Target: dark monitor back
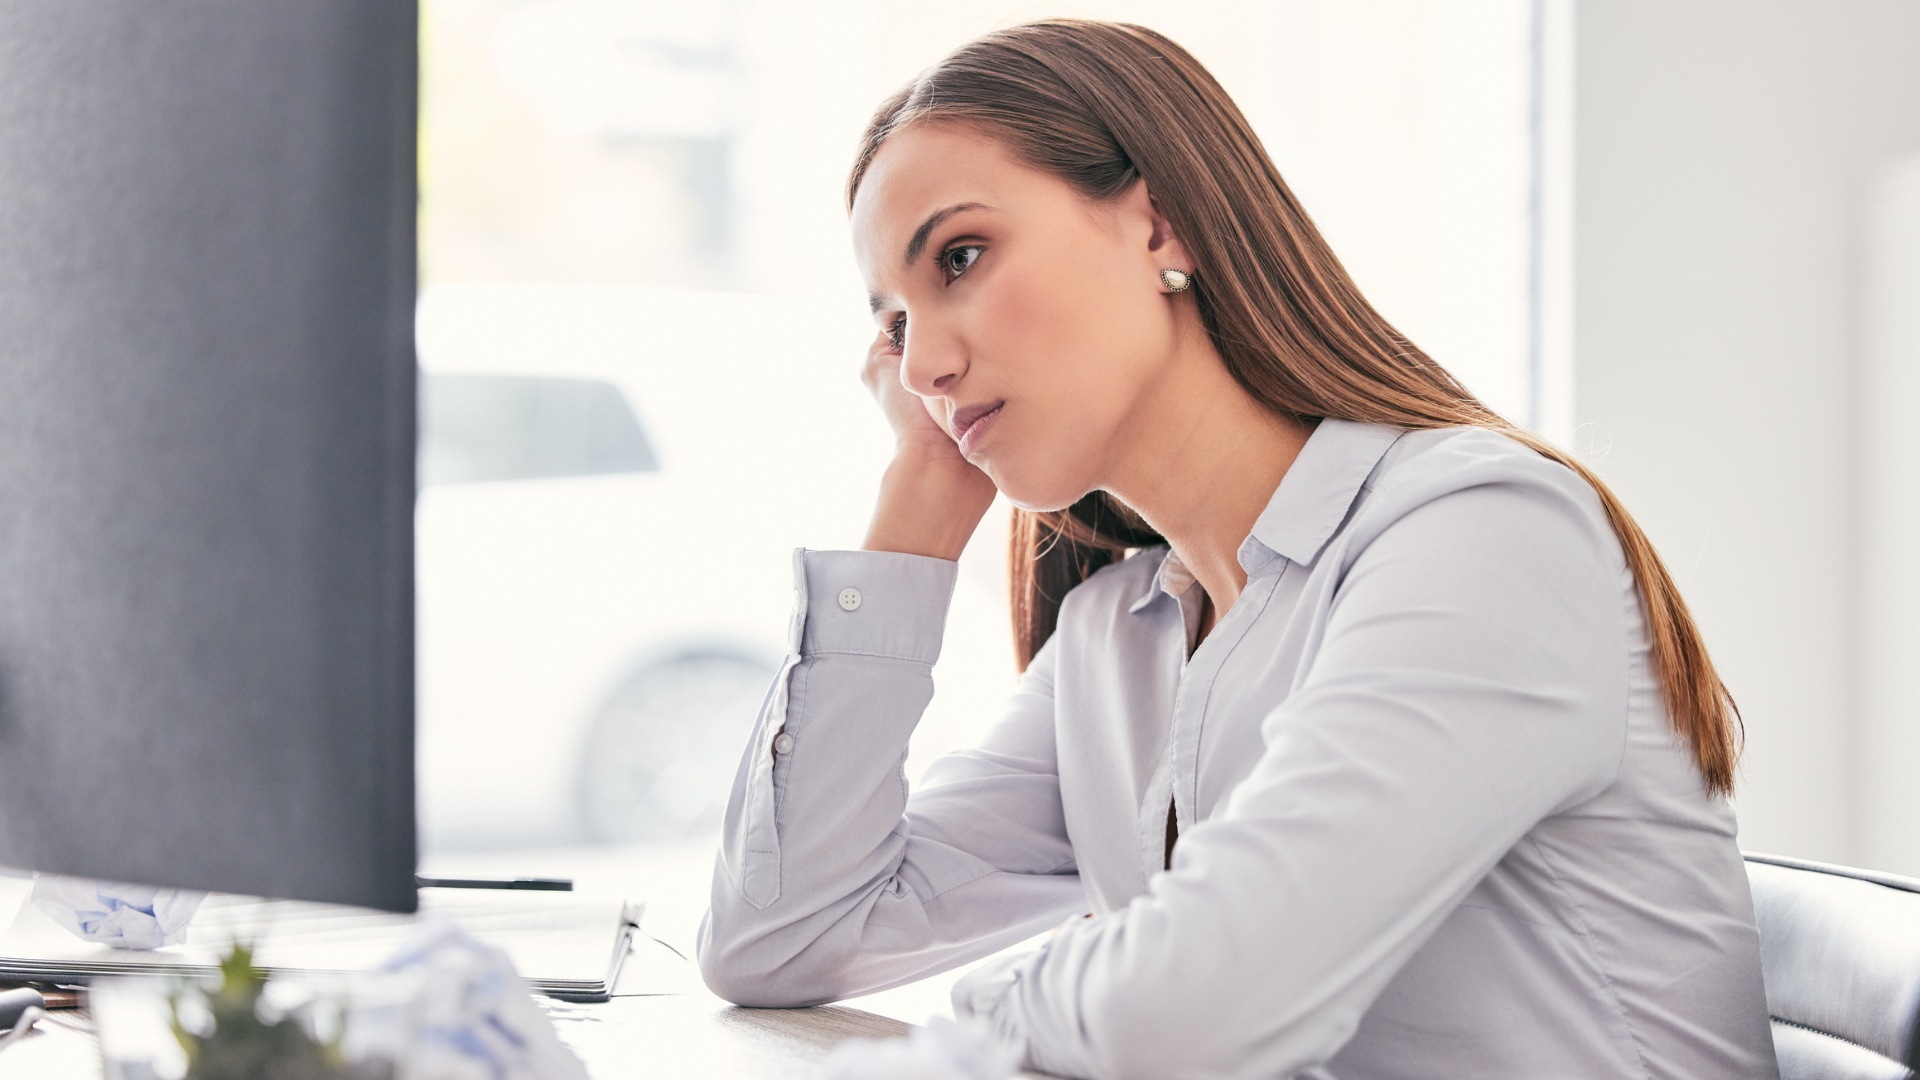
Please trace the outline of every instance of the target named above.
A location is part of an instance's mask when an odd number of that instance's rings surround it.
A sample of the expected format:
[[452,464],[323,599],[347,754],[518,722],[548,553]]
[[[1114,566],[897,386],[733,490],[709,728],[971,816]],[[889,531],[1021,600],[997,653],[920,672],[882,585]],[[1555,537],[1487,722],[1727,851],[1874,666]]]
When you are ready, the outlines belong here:
[[415,898],[412,581],[416,371],[413,348],[417,8],[404,0],[271,4],[245,0],[32,0],[0,6],[0,864],[92,877],[413,910]]

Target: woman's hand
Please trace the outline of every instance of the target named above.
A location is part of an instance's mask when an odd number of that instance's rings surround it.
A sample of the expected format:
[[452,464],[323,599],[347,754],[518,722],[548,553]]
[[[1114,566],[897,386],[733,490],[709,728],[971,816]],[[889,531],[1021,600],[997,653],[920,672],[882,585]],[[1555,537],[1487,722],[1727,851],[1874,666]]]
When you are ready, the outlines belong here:
[[867,550],[890,551],[956,560],[997,493],[991,479],[961,456],[957,445],[933,415],[931,404],[906,388],[900,377],[901,354],[893,348],[885,333],[880,333],[869,350],[862,376],[896,434],[895,455],[884,476],[875,512],[864,546]]

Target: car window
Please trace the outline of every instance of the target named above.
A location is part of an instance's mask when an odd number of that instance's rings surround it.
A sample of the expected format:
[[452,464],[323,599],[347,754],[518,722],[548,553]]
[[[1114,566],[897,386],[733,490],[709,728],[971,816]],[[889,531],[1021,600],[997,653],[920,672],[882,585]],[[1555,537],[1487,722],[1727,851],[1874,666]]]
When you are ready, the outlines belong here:
[[659,461],[631,405],[617,385],[601,380],[510,375],[424,373],[420,385],[420,479],[421,485],[647,472],[659,471]]

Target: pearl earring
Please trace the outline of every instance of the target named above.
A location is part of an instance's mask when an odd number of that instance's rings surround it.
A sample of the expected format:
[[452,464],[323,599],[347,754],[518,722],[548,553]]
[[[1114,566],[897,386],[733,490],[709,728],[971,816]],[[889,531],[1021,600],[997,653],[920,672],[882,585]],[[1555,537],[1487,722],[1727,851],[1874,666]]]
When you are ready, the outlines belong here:
[[1161,270],[1160,277],[1163,283],[1170,292],[1180,292],[1189,288],[1191,281],[1189,274],[1177,269],[1169,268]]

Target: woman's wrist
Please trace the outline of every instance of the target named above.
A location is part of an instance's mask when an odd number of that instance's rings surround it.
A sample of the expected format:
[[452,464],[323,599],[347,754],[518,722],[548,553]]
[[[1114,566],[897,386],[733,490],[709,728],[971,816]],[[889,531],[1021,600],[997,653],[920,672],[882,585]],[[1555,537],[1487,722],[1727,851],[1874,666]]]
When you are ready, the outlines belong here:
[[953,453],[931,454],[903,446],[883,475],[878,502],[863,548],[874,551],[889,551],[956,561],[995,497],[995,488],[986,475]]

